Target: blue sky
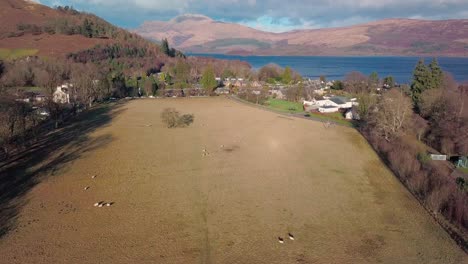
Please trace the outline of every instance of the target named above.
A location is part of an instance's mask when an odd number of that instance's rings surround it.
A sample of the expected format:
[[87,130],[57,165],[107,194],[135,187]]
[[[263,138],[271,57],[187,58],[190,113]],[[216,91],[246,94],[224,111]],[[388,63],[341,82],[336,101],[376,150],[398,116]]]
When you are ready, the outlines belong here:
[[217,20],[239,23],[263,30],[275,32],[280,32],[297,29],[333,27],[350,25],[387,18],[451,19],[460,18],[468,18],[468,0],[332,0],[311,0],[305,1],[291,0],[144,0],[38,0],[43,4],[51,6],[60,5],[70,5],[79,10],[94,13],[112,23],[125,28],[136,28],[145,21],[156,20],[168,20],[178,15],[189,13],[205,15]]

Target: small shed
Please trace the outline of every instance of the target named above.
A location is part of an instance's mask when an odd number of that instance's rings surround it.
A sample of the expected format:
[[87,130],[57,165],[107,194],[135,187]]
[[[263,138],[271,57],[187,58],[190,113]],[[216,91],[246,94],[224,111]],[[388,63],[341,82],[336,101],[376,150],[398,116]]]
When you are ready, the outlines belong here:
[[447,160],[447,155],[434,154],[430,154],[431,161],[432,160],[436,160],[440,161]]
[[347,110],[346,111],[344,115],[346,119],[351,120],[360,120],[360,118],[359,114],[355,108],[351,108]]
[[456,161],[455,165],[460,168],[468,168],[468,156],[459,156],[457,161]]

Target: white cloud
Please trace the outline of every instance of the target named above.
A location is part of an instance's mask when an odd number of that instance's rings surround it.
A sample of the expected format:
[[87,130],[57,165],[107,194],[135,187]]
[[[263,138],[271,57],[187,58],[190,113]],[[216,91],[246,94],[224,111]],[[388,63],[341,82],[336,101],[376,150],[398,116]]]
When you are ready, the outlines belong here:
[[[145,20],[167,20],[178,14],[187,13],[197,13],[231,22],[239,22],[251,26],[276,31],[287,30],[297,28],[311,28],[319,26],[340,26],[386,18],[399,17],[410,17],[443,19],[467,17],[468,0],[307,0],[197,0],[41,0],[50,5],[55,1],[59,1],[64,5],[71,5],[80,9],[95,13],[123,26],[137,26]],[[272,23],[266,23],[261,17],[272,17]],[[292,23],[277,22],[282,19],[290,19]]]

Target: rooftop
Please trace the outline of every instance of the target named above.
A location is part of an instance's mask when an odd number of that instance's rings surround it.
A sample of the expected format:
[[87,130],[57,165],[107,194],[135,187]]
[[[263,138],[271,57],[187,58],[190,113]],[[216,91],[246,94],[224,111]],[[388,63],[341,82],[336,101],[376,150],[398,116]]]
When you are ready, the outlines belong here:
[[348,98],[341,96],[335,96],[328,99],[330,100],[337,104],[344,104],[350,101]]

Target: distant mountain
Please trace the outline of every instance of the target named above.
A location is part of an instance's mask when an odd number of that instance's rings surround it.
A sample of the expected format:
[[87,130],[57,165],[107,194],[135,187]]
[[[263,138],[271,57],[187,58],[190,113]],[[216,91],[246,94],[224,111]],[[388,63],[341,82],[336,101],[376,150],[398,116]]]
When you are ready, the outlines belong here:
[[149,21],[142,24],[135,32],[149,39],[159,41],[164,38],[168,39],[171,44],[185,52],[233,54],[247,55],[251,54],[260,55],[400,55],[407,56],[411,55],[426,56],[468,56],[468,19],[435,21],[406,19],[389,19],[347,27],[306,30],[298,30],[282,33],[265,32],[234,23],[227,23],[213,20],[208,17],[200,15],[181,15],[169,21]]

